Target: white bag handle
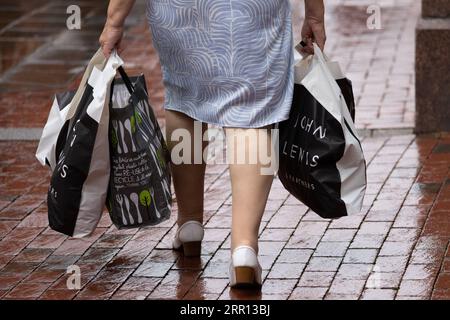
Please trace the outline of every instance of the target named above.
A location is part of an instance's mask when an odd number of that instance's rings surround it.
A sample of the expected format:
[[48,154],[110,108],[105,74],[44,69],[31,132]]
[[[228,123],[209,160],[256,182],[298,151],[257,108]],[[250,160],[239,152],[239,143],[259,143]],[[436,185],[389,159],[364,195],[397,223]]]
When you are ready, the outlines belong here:
[[313,43],[314,49],[314,55],[313,59],[323,66],[324,73],[327,77],[330,84],[341,101],[341,106],[343,103],[344,107],[341,110],[342,115],[350,128],[353,134],[360,140],[360,138],[358,134],[353,120],[351,116],[344,98],[338,85],[335,80],[336,79],[332,73],[329,67],[329,63],[327,62],[326,57],[316,43]]
[[[298,48],[301,47],[299,43],[295,48],[294,55],[300,56],[304,57],[302,59],[294,58],[296,62],[294,66],[295,83],[300,83],[301,81],[306,75],[309,72],[312,59],[313,59],[313,55],[308,54],[304,55],[298,52]],[[346,78],[345,74],[342,71],[338,62],[330,59],[322,52],[325,61],[329,69],[333,76],[337,80]]]
[[86,68],[80,83],[76,92],[74,96],[71,101],[67,107],[68,109],[65,120],[71,119],[74,115],[77,107],[80,101],[85,86],[94,67],[95,66],[102,70],[106,62],[106,57],[105,57],[101,48],[99,48],[90,61]]

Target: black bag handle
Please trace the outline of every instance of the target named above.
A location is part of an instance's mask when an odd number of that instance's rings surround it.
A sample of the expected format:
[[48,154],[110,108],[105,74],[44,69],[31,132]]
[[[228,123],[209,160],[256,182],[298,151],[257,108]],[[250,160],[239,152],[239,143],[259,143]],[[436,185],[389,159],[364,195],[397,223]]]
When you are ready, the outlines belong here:
[[[117,70],[119,73],[126,87],[128,92],[129,92],[130,96],[132,96],[134,92],[134,87],[130,79],[126,73],[122,66],[119,66]],[[113,79],[111,84],[110,97],[110,103],[111,103],[113,95],[114,89],[115,79]]]
[[134,92],[134,88],[132,83],[130,79],[126,73],[122,66],[121,66],[117,69],[127,89],[130,94],[130,95]]

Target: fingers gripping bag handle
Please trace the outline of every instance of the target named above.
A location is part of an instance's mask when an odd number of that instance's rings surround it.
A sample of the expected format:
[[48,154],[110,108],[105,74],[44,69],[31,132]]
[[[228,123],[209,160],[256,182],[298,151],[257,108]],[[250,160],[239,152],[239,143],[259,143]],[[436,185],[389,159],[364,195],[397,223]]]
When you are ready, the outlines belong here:
[[[302,79],[306,76],[310,69],[313,55],[300,53],[302,52],[298,51],[305,46],[302,40],[295,48],[297,50],[295,53],[296,57],[295,62],[295,77],[296,83],[300,83]],[[326,54],[322,52],[324,59],[334,78],[335,79],[342,79],[346,78],[340,67],[339,63],[330,59]],[[297,59],[301,55],[303,59]]]

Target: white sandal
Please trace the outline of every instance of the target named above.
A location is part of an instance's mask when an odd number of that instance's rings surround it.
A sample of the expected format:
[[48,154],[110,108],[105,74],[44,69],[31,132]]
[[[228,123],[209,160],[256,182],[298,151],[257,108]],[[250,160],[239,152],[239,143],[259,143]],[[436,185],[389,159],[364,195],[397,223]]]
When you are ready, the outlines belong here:
[[173,250],[183,250],[184,255],[188,257],[193,257],[200,256],[201,252],[201,242],[204,236],[204,230],[203,226],[200,222],[192,220],[186,222],[178,228],[173,241]]
[[235,248],[232,254],[231,262],[230,267],[230,286],[234,288],[260,288],[262,283],[262,269],[260,265],[258,260],[256,251],[252,247],[243,245]]

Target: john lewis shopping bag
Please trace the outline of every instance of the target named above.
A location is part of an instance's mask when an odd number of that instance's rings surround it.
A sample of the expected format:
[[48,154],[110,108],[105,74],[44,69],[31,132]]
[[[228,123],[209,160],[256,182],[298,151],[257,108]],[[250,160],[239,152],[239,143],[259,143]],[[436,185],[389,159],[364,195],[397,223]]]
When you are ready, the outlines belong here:
[[37,160],[44,166],[47,164],[52,171],[55,169],[57,160],[67,137],[69,125],[74,115],[74,112],[81,97],[89,77],[92,71],[95,66],[103,66],[106,60],[101,50],[98,50],[91,59],[85,70],[77,91],[69,91],[56,94],[46,123],[41,136],[36,153]]
[[337,218],[357,213],[361,210],[366,184],[366,164],[360,142],[351,113],[354,117],[354,104],[350,81],[344,77],[337,63],[327,61],[319,47],[314,44],[314,55],[303,60],[295,66],[295,80],[293,101],[289,119],[279,124],[279,177],[282,183],[289,192],[323,218]]
[[120,77],[114,81],[111,92],[109,140],[110,146],[111,172],[107,204],[111,219],[118,228],[132,228],[156,224],[170,217],[171,207],[171,193],[170,189],[171,179],[169,164],[170,157],[161,131],[155,116],[149,104],[144,75],[129,78],[123,69],[119,68]]
[[[100,49],[91,60],[85,72],[79,87],[68,105],[66,100],[53,106],[37,151],[37,156],[40,161],[49,165],[52,170],[52,175],[47,199],[49,224],[52,229],[73,237],[81,237],[89,235],[96,227],[103,211],[108,187],[110,171],[109,146],[108,139],[110,86],[116,74],[116,69],[124,63],[114,52],[107,61]],[[62,109],[56,110],[62,105]]]
[[52,171],[56,166],[56,162],[57,154],[59,154],[63,145],[62,141],[58,142],[58,137],[60,136],[60,132],[63,131],[60,137],[66,137],[70,120],[66,120],[67,115],[70,103],[74,96],[75,91],[70,91],[56,94],[52,105],[50,111],[47,122],[43,130],[36,153],[36,157],[43,166],[47,165]]

